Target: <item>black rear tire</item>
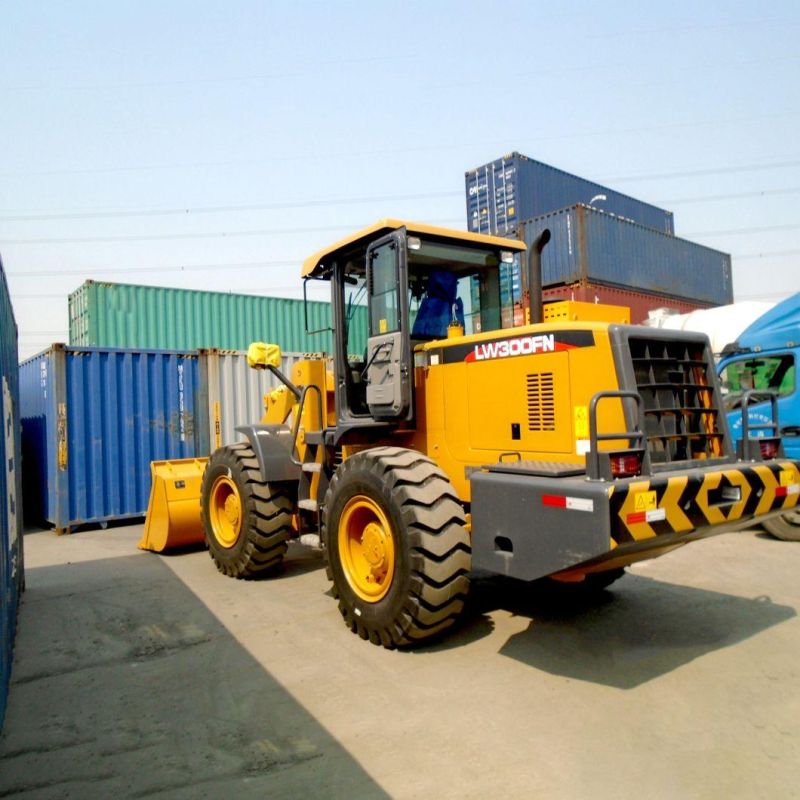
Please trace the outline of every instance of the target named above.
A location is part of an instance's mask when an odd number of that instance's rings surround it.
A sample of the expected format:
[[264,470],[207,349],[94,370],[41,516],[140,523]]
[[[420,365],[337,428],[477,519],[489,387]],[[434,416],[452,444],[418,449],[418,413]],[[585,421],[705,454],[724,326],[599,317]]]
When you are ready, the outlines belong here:
[[[338,468],[326,493],[323,514],[323,534],[327,571],[345,623],[353,632],[375,644],[389,648],[408,645],[430,637],[453,625],[462,611],[469,587],[468,574],[471,563],[471,550],[462,507],[447,477],[432,460],[415,451],[397,447],[381,447],[355,454]],[[366,541],[378,528],[386,542],[376,548],[386,555],[386,564],[373,575],[356,574],[352,552],[362,547],[368,552]],[[369,558],[378,561],[383,557],[370,550],[360,564],[369,567]],[[358,522],[358,508],[364,512],[364,522]],[[359,526],[363,524],[363,535],[358,540]]]
[[[265,574],[280,564],[287,549],[287,542],[292,530],[293,504],[287,487],[281,484],[268,484],[263,481],[255,454],[249,445],[242,443],[218,449],[210,458],[203,475],[201,494],[201,514],[206,542],[211,556],[219,571],[231,577],[248,579]],[[226,518],[226,505],[230,507]]]
[[767,520],[762,523],[763,527],[771,534],[779,539],[787,541],[800,541],[800,509],[796,508],[792,510]]

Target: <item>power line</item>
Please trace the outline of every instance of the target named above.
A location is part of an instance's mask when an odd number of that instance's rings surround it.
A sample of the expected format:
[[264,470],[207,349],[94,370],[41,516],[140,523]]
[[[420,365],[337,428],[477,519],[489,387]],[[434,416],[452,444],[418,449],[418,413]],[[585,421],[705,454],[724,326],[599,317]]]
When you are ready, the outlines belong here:
[[745,228],[721,230],[709,231],[696,231],[685,234],[687,236],[693,236],[704,237],[720,235],[740,235],[754,233],[761,233],[800,229],[800,224],[782,224],[784,225],[766,226]]
[[[0,222],[88,219],[166,216],[187,216],[193,214],[208,214],[348,205],[395,201],[438,199],[464,196],[462,191],[437,190],[428,192],[395,195],[361,196],[346,198],[332,198],[266,203],[176,207],[159,209],[81,210],[41,210],[0,212]],[[620,181],[619,182],[662,179],[766,170],[800,165],[800,160],[783,161],[729,166],[705,169],[600,178],[604,182]],[[771,195],[792,194],[800,192],[800,187],[784,188],[732,194],[711,195],[656,201],[662,204],[701,202]]]
[[404,52],[399,54],[321,60],[311,63],[304,61],[306,69],[289,72],[225,76],[210,78],[196,78],[180,80],[117,82],[86,84],[37,84],[0,86],[2,91],[17,91],[46,90],[71,91],[140,88],[158,88],[170,86],[204,85],[271,80],[281,80],[315,74],[313,68],[349,64],[356,64],[389,61],[408,60],[418,58],[416,54]]
[[[112,236],[82,237],[52,237],[29,239],[12,239],[0,240],[0,244],[7,245],[70,244],[79,244],[179,240],[256,237],[260,236],[316,233],[320,232],[351,231],[360,227],[366,227],[366,222],[359,225],[345,225],[273,229],[265,229],[192,233],[158,234],[143,234]],[[462,222],[461,218],[447,218],[449,219],[431,220],[431,224],[450,224]]]
[[288,209],[398,201],[434,199],[464,195],[462,191],[435,191],[431,192],[398,195],[368,196],[345,198],[334,198],[273,203],[186,207],[181,208],[150,209],[107,211],[95,211],[14,213],[6,216],[0,215],[0,222],[115,218],[227,213],[232,212]]
[[784,195],[788,195],[800,193],[800,187],[785,188],[765,190],[759,190],[748,192],[711,195],[663,200],[654,201],[659,205],[664,206],[718,201],[742,199],[757,197]]
[[[243,166],[314,159],[323,159],[328,161],[339,158],[343,159],[356,157],[362,160],[371,156],[382,156],[425,152],[452,151],[478,147],[503,147],[505,144],[489,143],[465,143],[437,145],[421,145],[397,148],[334,152],[306,153],[288,156],[284,155],[257,160],[245,159],[190,163],[142,164],[112,167],[100,167],[73,169],[49,169],[23,172],[19,171],[1,172],[0,177],[116,173],[179,169],[194,169],[210,167]],[[740,126],[756,120],[762,123],[767,120],[796,117],[798,112],[784,112],[776,114],[724,119],[717,118],[698,122],[677,122],[621,129],[589,130],[543,136],[519,143],[524,145],[537,144],[543,141],[562,141],[568,138],[579,138],[636,134],[673,129],[708,127]]]
[[748,172],[780,168],[800,166],[800,160],[788,160],[779,162],[769,162],[746,165],[688,170],[665,173],[654,173],[603,178],[602,180],[608,182],[630,182],[702,176],[740,172]]
[[[27,272],[10,271],[5,274],[10,277],[21,278],[33,278],[67,276],[102,276],[106,275],[163,272],[184,272],[188,273],[202,271],[275,268],[273,267],[297,268],[301,262],[302,258],[291,260],[255,262],[184,265],[165,265],[134,267],[119,269],[96,268],[72,270],[42,270]],[[756,253],[732,254],[732,259],[745,260],[800,255],[800,250],[790,249],[791,250],[769,251]],[[273,287],[252,291],[290,291],[298,288],[300,284],[296,286]],[[58,298],[62,295],[16,295],[12,290],[12,296],[27,299],[38,297]]]
[[794,250],[773,251],[745,254],[736,254],[731,257],[739,260],[759,259],[769,257],[771,258],[778,257],[800,255],[800,249],[792,249]]
[[23,272],[13,271],[6,272],[6,275],[16,277],[48,277],[53,276],[125,274],[148,272],[180,272],[213,271],[224,269],[258,269],[280,267],[297,267],[303,259],[299,258],[292,260],[287,260],[256,262],[228,263],[189,265],[147,266],[123,268],[87,268],[72,270],[50,270],[28,271]]
[[142,234],[111,236],[79,237],[53,237],[25,239],[12,239],[0,240],[0,244],[7,245],[68,244],[79,244],[179,240],[183,240],[254,237],[281,234],[292,234],[352,230],[353,226],[338,225],[313,228],[260,229],[252,230],[159,234]]
[[[350,231],[360,226],[344,225],[332,226],[250,230],[171,234],[156,234],[86,237],[54,237],[30,239],[14,239],[0,240],[0,245],[74,244],[176,240],[253,237],[275,235],[298,234],[339,231]],[[785,225],[689,232],[685,236],[698,236],[735,235],[798,229],[800,225],[796,224]],[[430,221],[436,224],[451,224],[461,222],[461,219],[450,218]]]

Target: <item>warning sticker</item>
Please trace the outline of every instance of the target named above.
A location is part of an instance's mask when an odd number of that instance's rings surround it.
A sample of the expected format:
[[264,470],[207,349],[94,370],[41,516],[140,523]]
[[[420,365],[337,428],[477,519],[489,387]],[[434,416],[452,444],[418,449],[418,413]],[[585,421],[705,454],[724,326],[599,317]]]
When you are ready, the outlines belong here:
[[575,406],[573,410],[573,416],[575,437],[577,440],[589,438],[589,429],[588,406]]
[[636,512],[649,511],[657,509],[657,496],[655,491],[649,491],[647,492],[641,492],[636,494],[634,500],[634,508]]

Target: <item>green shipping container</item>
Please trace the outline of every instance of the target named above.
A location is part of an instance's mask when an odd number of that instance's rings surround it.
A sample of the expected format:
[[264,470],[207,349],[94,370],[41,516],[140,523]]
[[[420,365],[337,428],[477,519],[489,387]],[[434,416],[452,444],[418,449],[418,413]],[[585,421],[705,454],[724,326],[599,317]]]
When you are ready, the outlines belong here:
[[[70,345],[79,346],[117,347],[147,349],[193,350],[200,348],[244,350],[254,341],[277,343],[283,351],[306,352],[333,352],[330,332],[311,334],[306,332],[303,300],[126,284],[99,282],[89,280],[69,296]],[[366,345],[366,309],[358,306],[354,315],[348,349],[351,354],[362,355]],[[308,328],[312,331],[331,327],[331,308],[328,302],[308,301]]]

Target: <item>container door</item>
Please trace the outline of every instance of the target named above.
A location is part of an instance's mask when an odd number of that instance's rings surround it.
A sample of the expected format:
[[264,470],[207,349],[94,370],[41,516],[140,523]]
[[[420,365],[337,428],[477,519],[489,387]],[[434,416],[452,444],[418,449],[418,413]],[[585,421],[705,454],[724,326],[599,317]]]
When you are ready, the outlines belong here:
[[404,232],[398,232],[384,238],[371,245],[367,252],[367,274],[369,302],[369,335],[367,344],[366,397],[370,413],[374,418],[389,419],[407,418],[411,410],[411,379],[407,300],[407,277]]

